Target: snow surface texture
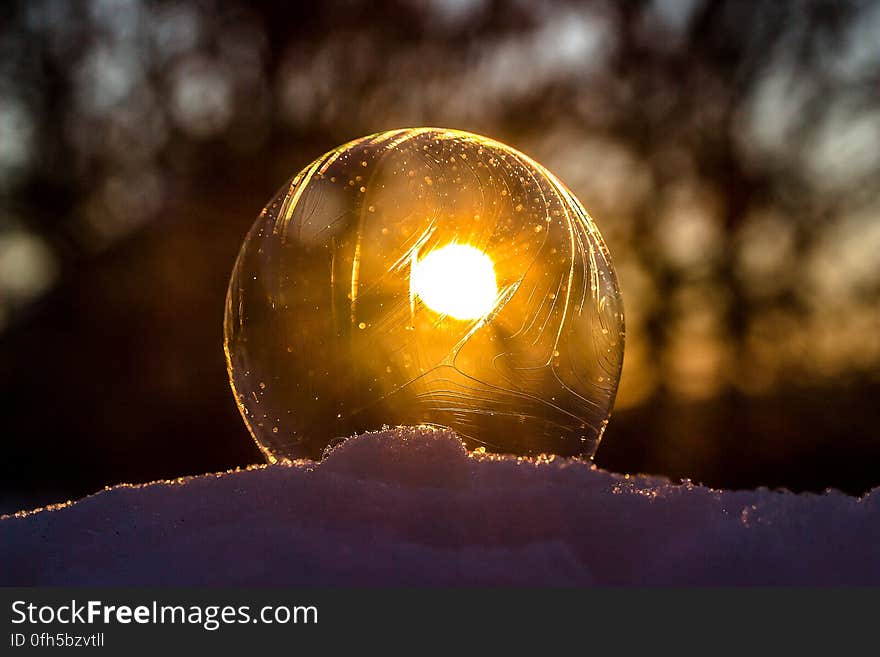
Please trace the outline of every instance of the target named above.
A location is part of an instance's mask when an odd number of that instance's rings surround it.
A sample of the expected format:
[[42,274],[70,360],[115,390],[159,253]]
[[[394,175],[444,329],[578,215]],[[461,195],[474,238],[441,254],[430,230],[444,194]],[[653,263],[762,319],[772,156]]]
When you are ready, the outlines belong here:
[[581,461],[565,459],[529,460],[467,453],[453,433],[425,428],[388,430],[351,439],[334,450],[321,464],[278,465],[138,486],[118,486],[57,509],[10,516],[0,521],[0,584],[11,585],[543,585],[880,584],[880,487],[860,500],[834,491],[821,495],[767,491],[721,491],[649,477],[627,477],[601,471]]

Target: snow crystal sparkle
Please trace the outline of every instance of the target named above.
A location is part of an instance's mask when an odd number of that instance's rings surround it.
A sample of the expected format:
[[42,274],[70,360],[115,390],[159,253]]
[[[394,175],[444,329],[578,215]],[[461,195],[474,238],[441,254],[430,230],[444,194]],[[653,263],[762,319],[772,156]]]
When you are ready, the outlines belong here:
[[245,422],[268,461],[319,457],[341,438],[388,425],[439,425],[453,428],[470,447],[523,455],[550,454],[591,456],[599,443],[613,405],[623,357],[624,335],[622,301],[609,254],[593,221],[572,193],[545,168],[508,146],[480,136],[453,130],[419,128],[385,132],[350,142],[322,156],[296,175],[263,210],[241,248],[228,290],[225,320],[225,348],[231,384]]

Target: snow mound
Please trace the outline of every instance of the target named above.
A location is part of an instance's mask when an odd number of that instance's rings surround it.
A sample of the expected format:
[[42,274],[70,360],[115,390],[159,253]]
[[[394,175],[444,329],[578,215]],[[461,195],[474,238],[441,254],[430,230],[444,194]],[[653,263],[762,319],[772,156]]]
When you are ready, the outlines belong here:
[[467,453],[454,433],[428,428],[401,428],[355,437],[333,450],[323,462],[277,465],[137,486],[121,485],[59,508],[17,514],[0,520],[0,585],[239,585],[290,586],[403,585],[581,585],[880,584],[880,488],[860,499],[831,491],[821,495],[770,491],[722,491],[653,477],[616,475],[573,459],[525,459]]

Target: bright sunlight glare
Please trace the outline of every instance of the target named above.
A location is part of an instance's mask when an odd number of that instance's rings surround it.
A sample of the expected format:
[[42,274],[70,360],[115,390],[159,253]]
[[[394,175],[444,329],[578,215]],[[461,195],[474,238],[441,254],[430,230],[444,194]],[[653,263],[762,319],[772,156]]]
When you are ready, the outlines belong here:
[[451,243],[429,253],[422,259],[414,259],[411,274],[411,293],[421,299],[426,306],[439,313],[461,320],[476,319],[486,316],[495,305],[498,293],[494,264],[488,255],[475,247],[463,244]]

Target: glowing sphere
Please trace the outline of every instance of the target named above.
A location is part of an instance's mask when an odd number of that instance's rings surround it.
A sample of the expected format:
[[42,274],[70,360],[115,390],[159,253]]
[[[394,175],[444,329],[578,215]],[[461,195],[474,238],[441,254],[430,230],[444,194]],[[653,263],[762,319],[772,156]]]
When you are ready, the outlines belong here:
[[460,131],[422,128],[384,132],[351,142],[320,157],[294,177],[262,211],[241,248],[229,285],[225,317],[225,349],[232,389],[246,425],[269,462],[318,457],[345,437],[390,425],[438,425],[453,428],[470,447],[515,454],[592,455],[601,438],[615,399],[623,355],[624,327],[620,293],[608,252],[593,221],[572,193],[544,167],[502,143]]

